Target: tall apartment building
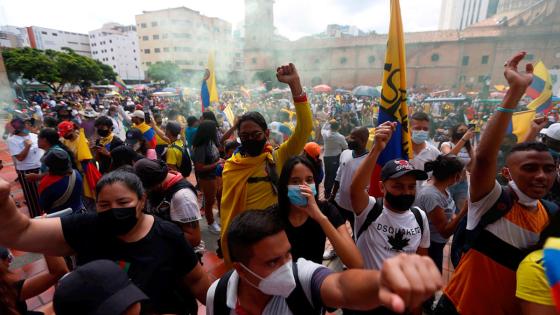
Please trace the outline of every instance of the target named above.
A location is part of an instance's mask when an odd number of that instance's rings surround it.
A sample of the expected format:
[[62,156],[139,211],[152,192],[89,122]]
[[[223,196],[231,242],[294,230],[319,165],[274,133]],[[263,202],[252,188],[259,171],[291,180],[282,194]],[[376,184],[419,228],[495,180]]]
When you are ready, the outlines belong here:
[[50,49],[60,51],[64,48],[69,48],[73,50],[78,54],[89,57],[91,56],[89,37],[87,34],[83,34],[34,26],[29,26],[27,30],[30,46],[42,50]]
[[107,23],[102,26],[102,28],[88,32],[91,46],[92,58],[98,60],[107,65],[112,66],[116,73],[124,80],[144,80],[144,73],[141,68],[140,57],[140,52],[136,28],[134,25],[125,26],[115,23]]
[[448,29],[462,30],[469,26],[496,14],[499,0],[442,0],[442,5],[440,13],[439,28],[441,30],[450,30]]
[[30,47],[29,39],[26,27],[20,27],[8,25],[0,26],[0,47],[19,48]]
[[141,14],[136,16],[136,23],[140,52],[142,70],[146,71],[150,65],[159,62],[169,61],[179,65],[185,74],[191,76],[198,74],[202,74],[207,65],[209,50],[215,51],[215,68],[217,72],[227,72],[234,71],[237,67],[234,61],[239,53],[233,44],[232,35],[232,25],[228,22],[217,18],[204,16],[198,12],[185,7],[179,7],[153,11],[145,11]]

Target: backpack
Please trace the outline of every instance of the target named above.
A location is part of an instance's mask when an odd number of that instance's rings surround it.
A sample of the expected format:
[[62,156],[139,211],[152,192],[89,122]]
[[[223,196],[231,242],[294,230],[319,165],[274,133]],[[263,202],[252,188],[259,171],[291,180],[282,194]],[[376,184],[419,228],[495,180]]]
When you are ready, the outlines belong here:
[[[512,208],[517,198],[517,197],[510,186],[508,185],[502,187],[502,191],[498,199],[481,218],[477,226],[472,230],[467,230],[467,216],[462,218],[453,235],[453,238],[451,252],[451,259],[454,266],[457,266],[463,254],[467,252],[487,226],[497,221],[508,213]],[[542,204],[547,212],[549,217],[557,212],[559,208],[557,204],[546,200],[539,200]]]
[[189,177],[192,171],[192,163],[191,159],[187,146],[184,145],[181,147],[174,143],[170,146],[180,151],[182,156],[180,167],[178,167],[179,172],[181,173],[183,177]]
[[[383,198],[377,198],[372,210],[368,214],[363,224],[359,230],[356,235],[356,242],[359,238],[369,227],[381,214],[383,210]],[[421,237],[424,233],[424,228],[423,219],[420,212],[420,208],[416,207],[409,208],[413,214],[417,223],[420,227],[421,233]]]
[[[186,179],[182,179],[176,183],[172,186],[165,190],[162,195],[158,194],[150,199],[150,204],[154,206],[148,209],[147,213],[151,214],[168,221],[172,222],[170,212],[170,204],[173,197],[178,191],[187,188],[191,190],[196,196],[197,194],[196,188],[188,181]],[[167,207],[159,207],[166,201]]]
[[[297,264],[296,262],[292,262],[293,266],[293,272],[296,283],[296,287],[286,299],[286,301],[291,312],[295,315],[307,315],[322,314],[322,308],[316,309],[307,298],[299,279]],[[215,290],[213,303],[214,311],[214,315],[229,315],[231,310],[226,304],[227,296],[227,289],[229,280],[234,270],[231,270],[219,279],[219,280]]]

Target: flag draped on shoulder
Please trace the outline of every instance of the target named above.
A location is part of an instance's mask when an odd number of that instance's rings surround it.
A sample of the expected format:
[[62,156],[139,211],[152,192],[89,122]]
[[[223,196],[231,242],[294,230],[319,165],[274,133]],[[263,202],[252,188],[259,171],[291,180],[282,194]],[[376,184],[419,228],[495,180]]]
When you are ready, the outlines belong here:
[[208,107],[214,102],[218,102],[219,100],[218,92],[216,82],[215,69],[215,65],[214,50],[209,52],[207,69],[205,74],[201,89],[202,111],[203,111]]
[[93,155],[92,155],[86,138],[85,133],[82,127],[79,132],[77,146],[77,154],[76,158],[80,164],[82,169],[84,178],[83,183],[83,188],[84,196],[95,200],[95,191],[96,183],[101,179],[101,175],[93,161]]
[[409,129],[408,107],[406,101],[407,97],[406,84],[406,59],[404,37],[399,0],[391,0],[390,7],[391,12],[390,23],[387,41],[387,47],[384,68],[381,96],[381,104],[378,119],[378,125],[388,121],[397,122],[396,130],[386,147],[379,157],[371,181],[369,193],[374,196],[381,196],[382,194],[377,183],[379,182],[381,169],[384,164],[393,159],[408,159],[412,158],[412,154],[411,139]]
[[551,77],[548,70],[542,61],[539,61],[534,67],[533,76],[533,80],[531,84],[527,89],[526,94],[534,100],[528,105],[528,109],[534,110],[538,113],[548,114],[549,111],[553,109],[552,98],[552,82]]
[[560,238],[552,237],[546,241],[543,254],[544,263],[544,267],[548,280],[551,290],[551,294],[556,307],[556,311],[560,313]]

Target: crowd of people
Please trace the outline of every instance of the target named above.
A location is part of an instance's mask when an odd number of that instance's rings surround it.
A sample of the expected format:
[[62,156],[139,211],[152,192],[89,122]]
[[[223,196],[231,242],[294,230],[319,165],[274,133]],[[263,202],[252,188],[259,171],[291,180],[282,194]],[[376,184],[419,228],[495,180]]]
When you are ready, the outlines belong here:
[[[517,69],[525,53],[519,53],[506,62],[504,74],[510,88],[493,112],[469,103],[460,105],[459,115],[446,115],[447,108],[435,103],[424,107],[425,94],[411,93],[410,127],[413,159],[393,159],[376,170],[378,159],[398,127],[396,122],[376,123],[379,106],[375,98],[305,92],[294,64],[278,67],[277,79],[289,87],[293,103],[282,98],[224,95],[222,102],[197,113],[193,99],[171,100],[136,92],[109,101],[92,94],[58,96],[36,93],[18,102],[7,125],[7,142],[30,215],[22,214],[11,195],[10,183],[0,178],[0,287],[0,314],[28,314],[25,300],[55,286],[53,305],[56,314],[197,314],[198,304],[205,304],[207,314],[320,314],[342,308],[343,314],[557,314],[542,262],[545,239],[560,235],[558,160],[560,156],[560,125],[545,117],[534,118],[527,138],[509,142],[508,125],[532,79],[530,65],[525,73]],[[44,254],[49,273],[20,280],[8,269],[13,258],[9,248]],[[200,257],[206,251],[201,228],[220,236],[218,253],[228,271],[216,281],[202,269]],[[450,259],[455,269],[447,285],[443,283],[444,247],[451,242]],[[322,262],[338,256],[343,270],[332,270]],[[378,185],[383,195],[377,198],[369,195],[370,185]],[[373,173],[380,173],[379,181],[371,181]]]

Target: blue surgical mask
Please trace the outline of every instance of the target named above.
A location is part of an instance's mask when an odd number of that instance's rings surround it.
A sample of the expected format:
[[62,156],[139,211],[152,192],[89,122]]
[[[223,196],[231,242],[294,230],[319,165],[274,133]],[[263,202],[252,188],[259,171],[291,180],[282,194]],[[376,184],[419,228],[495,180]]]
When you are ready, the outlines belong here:
[[[308,201],[306,197],[301,194],[301,190],[299,185],[288,185],[288,197],[290,201],[290,203],[296,206],[302,207],[306,207],[308,203]],[[313,185],[307,185],[310,187],[313,194],[315,197],[317,194],[315,184],[311,184]]]
[[421,144],[428,140],[429,136],[429,135],[428,131],[420,130],[413,130],[412,133],[412,141],[416,144]]

